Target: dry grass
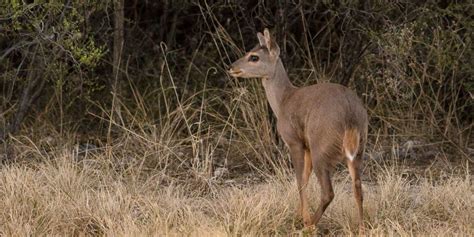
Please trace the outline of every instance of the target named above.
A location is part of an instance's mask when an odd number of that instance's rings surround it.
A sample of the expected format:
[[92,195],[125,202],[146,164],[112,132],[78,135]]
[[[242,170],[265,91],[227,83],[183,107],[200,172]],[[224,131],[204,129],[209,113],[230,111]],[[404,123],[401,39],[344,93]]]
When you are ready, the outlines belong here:
[[[39,154],[46,162],[17,163],[3,167],[0,172],[0,236],[79,235],[145,236],[149,235],[238,236],[302,234],[302,224],[296,213],[298,198],[293,175],[283,169],[279,175],[268,174],[263,182],[238,182],[224,177],[209,179],[204,190],[194,183],[170,178],[160,170],[145,170],[139,166],[124,167],[110,162],[111,150],[106,149],[91,156],[84,157],[73,149],[62,148],[48,153]],[[474,204],[472,179],[468,168],[456,175],[444,174],[445,179],[408,178],[399,166],[381,166],[372,170],[377,178],[364,182],[367,232],[371,235],[432,235],[441,236],[451,235],[474,236],[472,221],[474,217]],[[318,226],[318,233],[336,235],[354,235],[357,230],[354,203],[347,173],[344,169],[335,175],[335,187],[336,197]],[[313,177],[310,188],[312,208],[317,207],[318,187]],[[22,148],[28,156],[34,156],[35,146]]]

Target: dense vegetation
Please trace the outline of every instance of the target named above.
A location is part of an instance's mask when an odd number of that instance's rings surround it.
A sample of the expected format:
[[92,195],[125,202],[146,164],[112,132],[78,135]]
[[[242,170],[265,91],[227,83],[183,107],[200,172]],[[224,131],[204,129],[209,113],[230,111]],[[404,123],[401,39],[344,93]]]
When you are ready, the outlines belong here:
[[[217,230],[214,234],[285,234],[295,213],[279,216],[278,226],[255,224],[252,214],[239,216],[244,223],[232,222],[229,216],[209,215],[215,208],[235,218],[231,209],[243,206],[237,199],[235,206],[212,206],[212,211],[200,213],[234,228],[217,228],[210,221],[204,229],[194,229],[201,222],[188,216],[194,209],[187,198],[226,199],[226,193],[216,194],[216,187],[245,184],[248,191],[257,189],[250,186],[265,181],[288,193],[289,161],[283,144],[276,134],[273,118],[259,80],[236,80],[225,74],[228,65],[257,43],[256,33],[267,26],[276,37],[282,52],[282,59],[294,84],[300,86],[326,81],[344,84],[355,90],[367,106],[370,118],[366,176],[380,191],[389,186],[382,177],[398,180],[402,190],[408,190],[411,183],[405,177],[440,179],[443,189],[457,182],[472,192],[471,176],[474,148],[473,124],[474,106],[473,5],[468,1],[303,1],[157,1],[7,0],[0,3],[0,157],[2,165],[0,179],[0,200],[25,200],[17,206],[3,202],[0,209],[17,210],[0,215],[0,223],[10,223],[6,229],[0,229],[1,234],[49,234],[77,231],[91,234],[114,233],[113,215],[94,213],[84,206],[88,195],[99,195],[101,201],[116,185],[120,190],[111,199],[128,196],[122,200],[153,200],[171,196],[192,206],[176,214],[167,208],[149,207],[160,214],[137,210],[149,204],[138,203],[130,211],[130,228],[116,233],[138,233],[142,225],[154,223],[141,231],[150,234],[153,228],[166,228],[166,233],[201,233],[206,228]],[[58,209],[49,209],[48,202],[34,195],[48,193],[49,186],[67,193],[79,187],[90,190],[79,194],[83,209],[77,212],[64,205],[64,215],[79,222],[68,226],[53,215]],[[384,215],[396,219],[397,214],[370,212],[373,234],[408,233],[431,229],[411,227],[405,219],[393,220],[392,226],[376,221]],[[453,211],[463,218],[458,222],[435,206],[432,219],[423,225],[437,225],[439,220],[447,230],[464,233],[474,231],[468,223],[472,216]],[[335,234],[347,234],[353,231],[351,222],[342,228],[337,216],[326,225],[327,229],[339,226]],[[10,178],[38,188],[38,192],[11,193],[15,184]],[[474,206],[469,197],[460,196],[462,205],[447,206],[460,210]],[[428,200],[429,192],[438,192],[436,184],[420,182],[427,192],[423,198]],[[140,183],[148,183],[151,187],[129,190]],[[26,224],[34,227],[15,232],[16,227]],[[38,213],[27,212],[32,205],[39,205]],[[62,194],[53,193],[52,199],[64,201]],[[418,213],[430,216],[423,205]],[[459,203],[454,195],[445,202]],[[65,183],[52,177],[65,175]],[[38,181],[48,183],[43,191]],[[176,227],[192,219],[183,229]],[[407,195],[402,203],[412,203]]]

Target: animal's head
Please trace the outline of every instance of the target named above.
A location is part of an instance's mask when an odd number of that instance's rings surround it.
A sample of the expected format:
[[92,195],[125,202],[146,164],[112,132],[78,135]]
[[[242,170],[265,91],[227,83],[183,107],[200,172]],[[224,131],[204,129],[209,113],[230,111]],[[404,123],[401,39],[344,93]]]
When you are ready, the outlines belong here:
[[248,78],[255,77],[259,78],[266,77],[270,77],[274,73],[277,60],[279,59],[280,49],[274,40],[269,31],[265,28],[263,34],[259,32],[257,33],[257,37],[260,43],[250,51],[246,53],[243,57],[234,62],[230,67],[229,74],[234,77]]

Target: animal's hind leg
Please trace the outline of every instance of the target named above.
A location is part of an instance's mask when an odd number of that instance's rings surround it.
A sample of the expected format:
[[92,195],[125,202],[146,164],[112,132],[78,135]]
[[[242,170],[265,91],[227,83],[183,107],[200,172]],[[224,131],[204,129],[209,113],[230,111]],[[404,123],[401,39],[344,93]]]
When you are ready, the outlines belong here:
[[347,162],[349,170],[352,180],[354,196],[355,198],[358,210],[359,226],[359,233],[363,234],[364,230],[363,217],[363,198],[361,181],[360,177],[361,159],[361,154],[359,154],[357,158],[352,161],[348,160]]
[[[322,165],[318,165],[317,163],[313,162],[314,167],[317,178],[321,188],[321,197],[320,204],[318,208],[313,216],[311,221],[313,225],[317,225],[325,211],[334,198],[334,193],[331,181],[331,174],[330,170],[326,168]],[[314,153],[313,155],[313,161],[315,160]]]

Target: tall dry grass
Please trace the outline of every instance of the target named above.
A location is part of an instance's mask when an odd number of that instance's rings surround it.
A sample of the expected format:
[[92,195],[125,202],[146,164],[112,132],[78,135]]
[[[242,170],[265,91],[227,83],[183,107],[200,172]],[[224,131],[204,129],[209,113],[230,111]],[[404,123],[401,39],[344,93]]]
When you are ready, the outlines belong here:
[[[47,154],[38,153],[34,143],[25,148],[25,157],[35,157],[46,161],[37,163],[7,165],[0,170],[0,232],[2,236],[82,235],[144,236],[159,235],[225,236],[296,235],[303,234],[302,223],[297,214],[298,196],[293,176],[289,170],[281,170],[280,175],[274,175],[256,183],[250,176],[246,181],[224,176],[207,180],[206,190],[191,179],[183,180],[167,176],[162,169],[147,170],[141,165],[124,166],[112,161],[115,147],[109,147],[85,156],[69,146]],[[376,179],[364,181],[366,226],[368,235],[418,235],[443,236],[452,235],[469,236],[474,234],[473,218],[474,208],[472,177],[468,168],[464,168],[459,174],[444,173],[444,179],[410,178],[401,167],[381,165],[371,171],[377,173]],[[317,233],[333,235],[353,235],[357,233],[356,213],[348,173],[344,170],[337,172],[334,179],[336,196],[318,227]],[[320,190],[313,178],[309,186],[310,202],[313,209],[317,207]],[[147,157],[136,157],[137,162],[144,163]]]

